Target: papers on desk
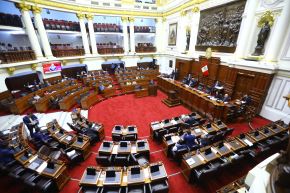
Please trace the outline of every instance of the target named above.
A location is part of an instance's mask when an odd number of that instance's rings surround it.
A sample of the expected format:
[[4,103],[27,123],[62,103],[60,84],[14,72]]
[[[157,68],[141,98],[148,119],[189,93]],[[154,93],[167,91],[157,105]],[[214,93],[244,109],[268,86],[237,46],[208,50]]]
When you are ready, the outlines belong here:
[[11,132],[8,130],[6,130],[2,132],[4,135],[9,134]]
[[71,137],[70,135],[65,138],[65,139],[69,141],[72,140],[72,135]]
[[39,167],[39,164],[35,162],[32,162],[29,166],[28,168],[32,170],[37,170],[35,169]]
[[131,149],[131,153],[137,153],[137,147],[136,146],[132,146]]
[[172,125],[173,124],[177,124],[177,121],[173,120],[171,120]]
[[238,157],[238,154],[235,154],[230,157],[233,159]]
[[178,136],[172,136],[171,138],[174,143],[177,143],[179,141],[180,137]]
[[190,165],[194,164],[195,162],[196,161],[192,158],[190,158],[186,160],[187,164]]
[[36,171],[39,173],[41,173],[47,166],[47,162],[43,162],[37,169]]
[[77,151],[73,150],[69,152],[67,152],[68,157],[69,157],[73,156],[76,152]]
[[149,173],[149,167],[148,167],[144,169],[144,178],[146,179],[150,178]]
[[201,131],[201,129],[196,129],[194,130],[196,133],[200,133]]
[[128,183],[128,176],[127,175],[123,175],[122,182],[126,184]]
[[253,143],[251,142],[247,139],[244,140],[244,141],[247,145],[252,146],[253,146]]
[[32,163],[35,159],[37,159],[38,156],[36,155],[28,161],[30,162],[28,163]]

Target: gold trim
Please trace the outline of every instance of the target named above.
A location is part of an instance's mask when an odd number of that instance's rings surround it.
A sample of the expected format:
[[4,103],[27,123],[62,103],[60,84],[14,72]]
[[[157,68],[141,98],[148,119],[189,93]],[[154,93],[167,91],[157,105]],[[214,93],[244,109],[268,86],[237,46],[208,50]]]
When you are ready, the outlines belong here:
[[121,16],[121,21],[124,22],[128,22],[128,17],[123,16],[122,18]]
[[66,60],[62,60],[62,64],[65,65],[66,65],[68,61]]
[[166,22],[167,20],[167,18],[166,17],[162,17],[162,22]]
[[27,5],[24,1],[20,3],[15,3],[16,7],[22,11],[29,11],[31,9],[31,5]]
[[95,15],[90,14],[86,14],[87,21],[88,20],[93,20],[94,16]]
[[196,6],[192,8],[192,12],[195,13],[201,12],[200,11],[200,10],[198,6]]
[[77,19],[84,19],[85,18],[85,14],[80,12],[79,12],[75,15],[79,18]]
[[12,75],[10,74],[13,74],[16,69],[14,68],[16,67],[8,67],[10,68],[6,68],[6,72],[7,70],[8,74]]
[[31,64],[31,68],[32,70],[36,70],[37,66],[39,65],[35,63],[33,64]]
[[271,27],[273,26],[275,18],[274,19],[274,15],[272,11],[269,10],[265,12],[259,19],[258,23],[258,27],[260,27],[260,28],[264,26],[266,23],[267,21]]
[[129,19],[129,22],[134,22],[135,20],[135,18],[133,17],[129,17],[128,21]]
[[31,6],[31,11],[32,9],[33,14],[40,14],[42,12],[42,8],[41,8],[37,6]]
[[183,11],[180,12],[180,16],[186,16],[187,12],[183,10]]
[[84,58],[79,58],[80,63],[83,64],[84,60]]
[[28,2],[28,3],[41,5],[45,7],[52,7],[69,10],[70,11],[81,12],[85,12],[85,13],[89,12],[95,15],[101,14],[114,15],[134,16],[155,17],[160,17],[164,16],[165,17],[181,11],[187,9],[187,8],[204,2],[208,0],[192,0],[177,7],[173,8],[170,10],[166,12],[143,12],[146,10],[134,11],[115,10],[113,9],[104,9],[87,7],[79,5],[74,5],[67,3],[62,3],[45,0],[25,0],[22,2]]

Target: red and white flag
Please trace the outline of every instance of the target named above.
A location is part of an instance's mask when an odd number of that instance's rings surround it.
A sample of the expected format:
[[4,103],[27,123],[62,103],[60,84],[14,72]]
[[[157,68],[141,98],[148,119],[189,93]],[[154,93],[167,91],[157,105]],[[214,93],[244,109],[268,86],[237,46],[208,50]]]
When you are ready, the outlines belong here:
[[201,70],[204,76],[208,76],[209,75],[207,63],[204,63],[202,66]]

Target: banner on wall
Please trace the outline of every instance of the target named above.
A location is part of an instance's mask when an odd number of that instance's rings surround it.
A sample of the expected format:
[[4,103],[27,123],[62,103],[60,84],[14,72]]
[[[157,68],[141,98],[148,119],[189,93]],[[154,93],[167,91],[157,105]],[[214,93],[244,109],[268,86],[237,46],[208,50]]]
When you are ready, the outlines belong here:
[[42,64],[43,68],[43,72],[46,74],[47,73],[52,73],[61,71],[61,62],[59,61],[54,61],[52,62],[44,63]]

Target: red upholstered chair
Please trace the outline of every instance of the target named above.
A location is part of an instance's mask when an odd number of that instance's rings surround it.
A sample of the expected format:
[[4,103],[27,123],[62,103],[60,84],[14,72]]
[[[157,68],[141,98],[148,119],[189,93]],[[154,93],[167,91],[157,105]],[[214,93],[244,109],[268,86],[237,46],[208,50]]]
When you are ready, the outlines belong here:
[[50,19],[49,21],[50,21],[51,28],[52,30],[56,30],[56,24],[54,20]]
[[61,29],[62,30],[66,30],[66,26],[65,25],[66,21],[62,20],[59,21],[59,22]]
[[56,28],[57,30],[61,30],[61,25],[59,20],[55,20]]

